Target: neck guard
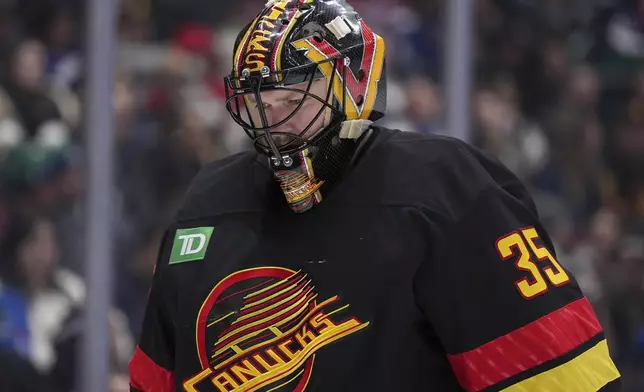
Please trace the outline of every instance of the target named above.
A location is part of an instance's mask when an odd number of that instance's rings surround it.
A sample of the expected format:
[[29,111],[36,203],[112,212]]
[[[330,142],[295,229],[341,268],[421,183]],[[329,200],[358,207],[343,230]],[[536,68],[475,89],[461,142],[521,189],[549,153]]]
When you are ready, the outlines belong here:
[[290,207],[294,212],[303,213],[320,203],[329,192],[333,185],[341,176],[344,170],[352,164],[354,156],[359,152],[372,133],[370,129],[371,121],[367,120],[349,120],[341,123],[334,129],[327,132],[319,139],[308,145],[303,149],[291,155],[289,159],[285,159],[277,166],[272,163],[269,158],[269,163]]

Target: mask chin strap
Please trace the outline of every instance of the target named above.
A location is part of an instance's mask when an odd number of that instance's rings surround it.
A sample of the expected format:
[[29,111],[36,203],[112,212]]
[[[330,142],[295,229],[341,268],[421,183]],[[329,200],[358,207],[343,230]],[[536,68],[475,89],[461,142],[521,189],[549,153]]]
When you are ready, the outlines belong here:
[[[312,154],[310,148],[305,148],[295,157],[296,161],[286,165],[286,156],[282,166],[273,165],[274,175],[279,182],[290,208],[294,211],[300,213],[305,212],[323,200],[323,185],[329,181],[333,182],[346,163],[353,165],[361,151],[368,145],[367,141],[371,139],[375,133],[371,126],[373,121],[365,120],[349,120],[341,123],[337,138],[355,142],[339,145],[334,154],[340,154],[339,159],[330,160],[321,154],[321,165],[332,165],[323,167],[327,173],[333,172],[330,178],[318,178],[314,170],[317,152]],[[321,148],[330,153],[335,148],[329,139]]]
[[368,120],[348,120],[343,122],[339,134],[339,139],[351,139],[356,140],[360,138],[366,130],[370,128],[372,121]]
[[353,166],[370,139],[374,133],[373,129],[371,126],[373,122],[369,120],[348,120],[343,123],[339,134],[339,138],[357,140],[362,137],[357,146],[349,163],[349,166]]
[[[366,131],[370,130],[373,121],[368,120],[348,120],[343,122],[342,122],[340,131],[338,135],[340,139],[345,139],[358,140]],[[269,159],[275,167],[279,166],[283,164],[286,167],[291,167],[293,163],[293,159],[288,155],[280,156],[276,146],[274,150],[274,156]],[[275,144],[271,143],[271,148]],[[370,138],[366,137],[365,141]],[[363,140],[360,145],[364,144]],[[270,140],[270,137],[266,138]],[[272,142],[272,140],[268,141]],[[358,149],[360,149],[359,145]]]

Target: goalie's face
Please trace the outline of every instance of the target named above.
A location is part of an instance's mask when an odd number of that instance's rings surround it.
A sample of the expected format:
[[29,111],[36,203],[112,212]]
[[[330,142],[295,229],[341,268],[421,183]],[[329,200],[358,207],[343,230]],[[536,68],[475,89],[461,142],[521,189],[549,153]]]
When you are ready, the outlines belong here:
[[[278,147],[288,146],[293,147],[299,144],[303,140],[309,140],[328,124],[331,116],[331,109],[324,104],[328,88],[328,81],[325,77],[311,82],[310,88],[307,82],[288,86],[288,89],[278,88],[261,91],[258,96],[250,94],[246,97],[248,105],[248,113],[253,123],[262,128],[268,128],[273,139]],[[308,90],[308,94],[304,94]]]

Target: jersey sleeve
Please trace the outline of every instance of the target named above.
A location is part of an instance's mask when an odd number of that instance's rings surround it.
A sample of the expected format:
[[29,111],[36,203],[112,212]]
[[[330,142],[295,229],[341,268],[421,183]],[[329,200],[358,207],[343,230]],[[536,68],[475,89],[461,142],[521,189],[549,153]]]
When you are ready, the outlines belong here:
[[158,257],[153,276],[140,337],[137,346],[129,364],[130,378],[130,392],[171,392],[175,390],[174,379],[174,345],[173,324],[167,310],[167,304],[165,300],[167,288],[163,285],[163,274],[164,260],[168,260],[166,248],[167,238],[167,233],[160,248]]
[[557,262],[554,249],[534,210],[526,202],[530,198],[509,194],[496,184],[486,187],[458,219],[447,227],[433,229],[427,257],[415,275],[414,290],[418,304],[445,349],[449,362],[460,385],[467,391],[500,390],[511,392],[547,391],[560,392],[618,390],[620,375],[611,358],[603,331],[591,305],[582,293],[573,276]]

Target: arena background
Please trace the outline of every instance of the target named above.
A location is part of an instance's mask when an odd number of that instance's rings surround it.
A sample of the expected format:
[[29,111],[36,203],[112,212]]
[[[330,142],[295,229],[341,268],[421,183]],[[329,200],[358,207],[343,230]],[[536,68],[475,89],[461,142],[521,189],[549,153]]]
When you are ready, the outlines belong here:
[[[0,340],[0,383],[2,391],[106,391],[127,391],[127,364],[138,336],[159,238],[183,191],[202,164],[249,147],[244,132],[233,123],[224,109],[222,75],[228,72],[233,40],[238,30],[263,6],[263,0],[0,0]],[[644,391],[644,230],[644,0],[352,0],[352,4],[387,43],[389,109],[384,125],[412,132],[452,134],[493,153],[528,184],[557,247],[559,261],[574,273],[606,328],[612,354],[623,376],[626,391]]]

